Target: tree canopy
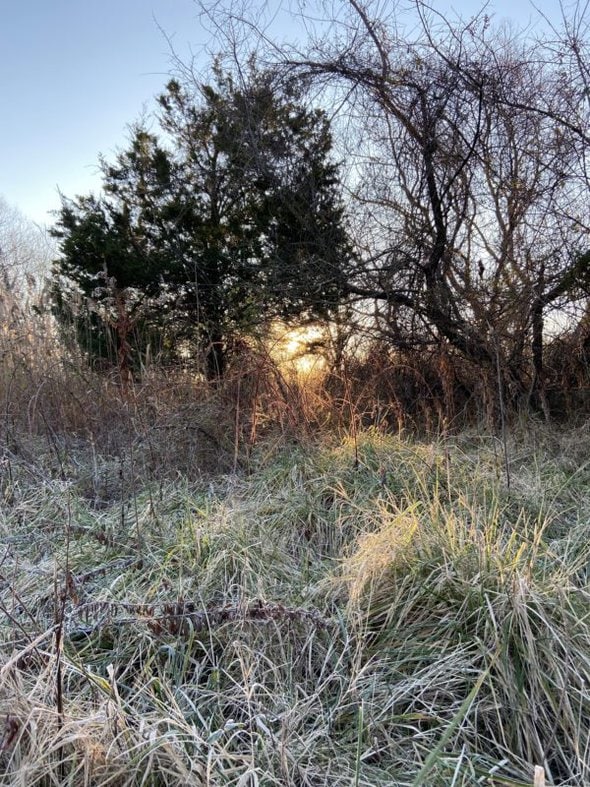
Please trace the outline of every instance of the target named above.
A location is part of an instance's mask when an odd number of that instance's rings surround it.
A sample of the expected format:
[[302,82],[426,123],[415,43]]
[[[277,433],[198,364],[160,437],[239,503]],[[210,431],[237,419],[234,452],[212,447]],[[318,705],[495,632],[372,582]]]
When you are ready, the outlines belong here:
[[253,2],[245,19],[243,3],[200,2],[218,30],[232,38],[223,44],[240,58],[246,48],[271,61],[287,80],[296,75],[309,81],[330,108],[351,176],[347,184],[358,262],[346,290],[371,317],[371,330],[399,353],[446,353],[478,372],[488,389],[513,406],[530,405],[547,413],[545,353],[548,333],[567,315],[568,324],[588,324],[587,256],[589,229],[587,217],[590,102],[588,17],[581,5],[563,14],[561,23],[542,18],[546,30],[537,35],[494,25],[485,7],[467,20],[448,16],[421,0],[408,4],[358,0],[336,3],[295,2],[308,32],[308,40],[276,43],[268,38],[264,3]]
[[[412,4],[405,28],[403,4],[364,0],[318,5],[328,15],[314,28],[313,3],[298,3],[308,38],[303,43],[273,42],[264,23],[265,2],[251,2],[248,19],[242,2],[199,2],[235,59],[231,74],[216,67],[211,84],[199,84],[187,67],[183,84],[173,80],[159,99],[158,133],[137,126],[128,148],[111,165],[103,160],[104,196],[65,200],[56,229],[63,252],[55,270],[85,296],[93,337],[114,333],[121,359],[140,346],[139,333],[169,352],[184,345],[204,350],[206,374],[211,378],[222,375],[232,337],[253,334],[275,318],[329,316],[342,301],[362,316],[353,327],[374,337],[398,359],[402,353],[454,359],[447,368],[467,368],[486,402],[532,407],[549,415],[548,386],[559,387],[549,372],[548,347],[560,324],[590,345],[587,200],[590,105],[587,22],[578,12],[538,37],[494,26],[485,9],[468,20],[448,19],[420,0]],[[327,110],[311,109],[306,98],[311,91]],[[334,163],[332,133],[346,168]],[[62,286],[55,300],[71,298]],[[265,71],[251,64],[265,61]]]
[[332,139],[326,114],[307,107],[300,81],[276,83],[271,73],[250,68],[246,79],[240,81],[216,68],[214,82],[193,89],[172,80],[159,98],[159,133],[135,126],[128,149],[120,153],[112,164],[102,159],[103,194],[64,199],[53,233],[60,239],[60,256],[55,265],[55,302],[58,313],[71,312],[76,299],[87,321],[85,331],[78,335],[87,350],[98,354],[108,332],[117,347],[122,365],[148,341],[155,341],[171,355],[181,346],[202,350],[208,378],[222,376],[232,337],[250,335],[274,318],[326,316],[341,299],[351,252],[339,190],[338,165],[331,159]]

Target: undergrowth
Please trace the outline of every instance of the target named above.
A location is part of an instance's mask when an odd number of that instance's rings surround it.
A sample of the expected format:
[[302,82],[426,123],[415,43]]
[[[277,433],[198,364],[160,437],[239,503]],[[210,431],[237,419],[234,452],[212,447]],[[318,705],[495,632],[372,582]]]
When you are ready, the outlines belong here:
[[30,436],[26,452],[6,449],[2,467],[0,590],[0,763],[2,784],[143,785],[532,785],[540,768],[547,784],[590,784],[590,671],[588,495],[587,428],[558,435],[538,426],[510,442],[510,486],[496,438],[476,433],[421,442],[369,431],[339,441],[258,442],[244,464],[223,475],[143,474],[125,457],[112,457],[84,443],[64,447]]

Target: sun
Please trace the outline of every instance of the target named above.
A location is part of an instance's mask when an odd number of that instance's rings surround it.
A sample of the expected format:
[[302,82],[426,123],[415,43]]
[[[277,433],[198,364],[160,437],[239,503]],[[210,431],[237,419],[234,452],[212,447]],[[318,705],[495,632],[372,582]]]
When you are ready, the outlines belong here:
[[274,324],[272,332],[272,339],[271,354],[282,370],[290,374],[307,377],[314,375],[323,369],[325,365],[325,359],[319,354],[310,350],[310,346],[319,341],[323,335],[323,331],[317,326],[306,326],[290,327],[283,324]]

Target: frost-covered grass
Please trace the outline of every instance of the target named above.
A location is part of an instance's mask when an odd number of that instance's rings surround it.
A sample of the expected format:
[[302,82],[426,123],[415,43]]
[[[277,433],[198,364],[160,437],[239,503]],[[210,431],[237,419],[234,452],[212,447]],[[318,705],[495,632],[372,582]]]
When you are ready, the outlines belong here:
[[[145,481],[118,461],[89,450],[57,461],[50,450],[6,451],[2,471],[0,522],[0,783],[20,785],[440,785],[530,785],[544,773],[546,784],[590,784],[590,467],[585,456],[590,441],[586,428],[559,434],[537,428],[512,439],[508,447],[511,482],[507,489],[501,447],[493,437],[472,434],[433,442],[417,442],[371,432],[353,441],[254,450],[246,472],[188,482],[153,467]],[[100,477],[108,480],[109,495],[96,495]]]

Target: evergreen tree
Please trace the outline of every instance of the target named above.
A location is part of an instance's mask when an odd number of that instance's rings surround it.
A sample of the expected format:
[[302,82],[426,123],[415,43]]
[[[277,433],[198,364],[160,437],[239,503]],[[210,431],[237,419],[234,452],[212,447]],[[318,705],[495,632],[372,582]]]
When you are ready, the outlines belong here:
[[[161,139],[137,126],[129,147],[111,165],[102,160],[103,196],[64,200],[54,232],[60,240],[61,255],[55,266],[57,282],[55,301],[62,314],[71,309],[73,287],[82,297],[82,308],[90,317],[92,338],[111,332],[117,343],[120,367],[127,367],[132,354],[142,350],[142,337],[156,338],[172,356],[176,346],[204,347],[205,371],[209,379],[223,376],[231,337],[250,335],[274,318],[326,316],[342,296],[350,252],[339,193],[338,168],[330,159],[332,142],[327,117],[320,111],[306,108],[299,85],[277,87],[270,74],[251,70],[246,84],[239,84],[216,68],[214,84],[201,86],[196,96],[173,80],[159,99]],[[96,351],[96,346],[86,341],[85,350]]]

